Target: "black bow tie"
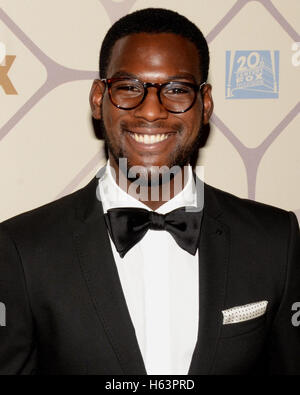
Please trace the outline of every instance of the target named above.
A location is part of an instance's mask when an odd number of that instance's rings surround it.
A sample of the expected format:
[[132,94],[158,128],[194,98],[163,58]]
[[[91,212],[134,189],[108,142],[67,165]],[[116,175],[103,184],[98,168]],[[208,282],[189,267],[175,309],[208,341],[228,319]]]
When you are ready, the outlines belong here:
[[126,208],[109,209],[104,215],[106,224],[108,228],[111,237],[121,258],[137,243],[142,239],[149,229],[156,230],[166,230],[171,234],[179,246],[194,256],[197,250],[200,231],[202,213],[192,208],[195,211],[188,210],[184,207],[176,209],[164,215],[155,212],[140,208]]

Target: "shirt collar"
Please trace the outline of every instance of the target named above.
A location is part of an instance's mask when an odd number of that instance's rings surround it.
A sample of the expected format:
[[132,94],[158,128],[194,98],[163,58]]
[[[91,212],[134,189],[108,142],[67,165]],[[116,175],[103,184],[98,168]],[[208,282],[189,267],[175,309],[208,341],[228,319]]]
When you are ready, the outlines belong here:
[[[112,174],[109,159],[102,177],[98,180],[100,196],[101,199],[104,213],[106,213],[108,209],[123,207],[133,207],[146,209],[152,211],[147,205],[131,196],[118,186]],[[183,206],[190,206],[197,207],[197,197],[195,184],[191,166],[189,164],[186,170],[188,175],[188,180],[183,190],[171,199],[162,204],[156,211],[157,213],[164,214]]]

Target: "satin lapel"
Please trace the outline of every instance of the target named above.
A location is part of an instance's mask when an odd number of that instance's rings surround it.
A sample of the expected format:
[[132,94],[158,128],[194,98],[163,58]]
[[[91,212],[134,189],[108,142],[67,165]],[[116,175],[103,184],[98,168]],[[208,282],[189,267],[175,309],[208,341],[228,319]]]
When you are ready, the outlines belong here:
[[133,326],[122,289],[112,251],[103,215],[102,203],[96,197],[96,190],[98,181],[96,177],[83,191],[78,201],[78,214],[81,219],[79,229],[74,233],[74,237],[81,269],[86,282],[95,311],[119,362],[122,370],[126,374],[146,374],[145,368]]
[[194,375],[211,373],[218,344],[222,323],[222,312],[225,300],[227,273],[229,262],[229,253],[230,239],[229,228],[221,221],[219,209],[210,187],[205,186],[205,201],[199,245],[199,319],[198,340],[193,355],[189,371],[189,374]]

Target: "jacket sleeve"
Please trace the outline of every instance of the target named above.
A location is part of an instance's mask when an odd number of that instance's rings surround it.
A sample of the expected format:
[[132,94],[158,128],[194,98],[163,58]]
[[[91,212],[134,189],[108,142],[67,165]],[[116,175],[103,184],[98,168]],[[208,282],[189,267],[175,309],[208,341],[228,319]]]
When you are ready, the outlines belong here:
[[34,374],[36,367],[36,348],[34,343],[33,328],[33,321],[29,302],[21,259],[16,246],[2,224],[0,224],[0,375]]
[[300,308],[300,235],[298,223],[296,217],[293,213],[289,213],[290,217],[290,227],[287,251],[287,260],[285,274],[285,284],[281,302],[273,324],[269,352],[269,374],[296,375],[300,375],[300,314],[295,309],[296,307]]

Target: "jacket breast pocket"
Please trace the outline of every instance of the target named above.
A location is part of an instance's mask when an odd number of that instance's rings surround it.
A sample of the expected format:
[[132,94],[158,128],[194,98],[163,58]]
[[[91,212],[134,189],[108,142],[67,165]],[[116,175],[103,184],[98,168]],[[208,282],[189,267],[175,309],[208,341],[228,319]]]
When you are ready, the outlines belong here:
[[229,324],[222,325],[221,336],[221,338],[228,338],[242,335],[255,331],[264,326],[265,326],[266,322],[266,314],[263,315],[256,318],[241,322],[237,323]]
[[264,364],[264,351],[266,342],[267,330],[266,318],[265,315],[255,319],[233,324],[223,325],[222,334],[219,340],[213,366],[210,374],[223,375],[257,375],[264,374],[265,367]]

